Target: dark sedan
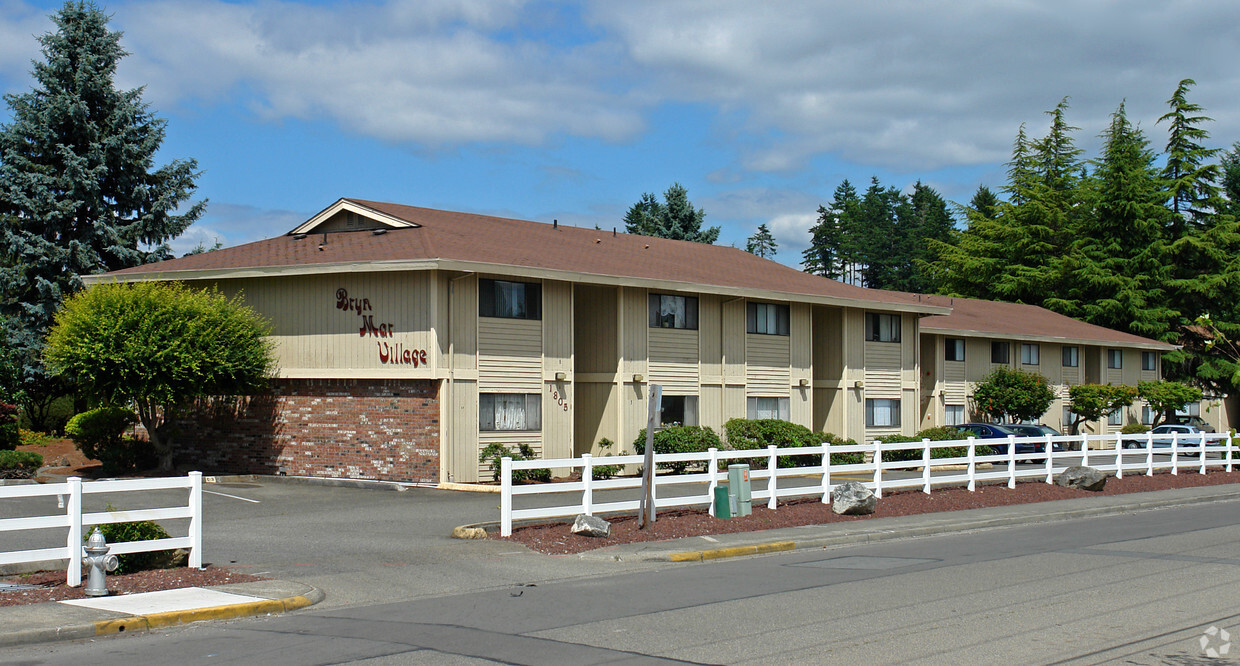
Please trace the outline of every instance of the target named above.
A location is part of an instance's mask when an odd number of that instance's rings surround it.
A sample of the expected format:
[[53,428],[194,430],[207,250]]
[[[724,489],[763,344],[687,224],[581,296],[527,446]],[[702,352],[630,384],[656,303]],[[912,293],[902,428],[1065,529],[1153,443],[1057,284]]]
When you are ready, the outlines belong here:
[[[952,427],[959,430],[966,436],[971,435],[980,439],[1005,439],[1011,435],[1020,438],[1032,436],[1043,436],[1048,433],[1040,431],[1036,432],[1022,431],[1017,429],[1034,428],[1040,428],[1038,426],[1015,424],[968,423]],[[1017,442],[1016,447],[1016,453],[1044,452],[1046,443],[1037,443]],[[987,446],[993,447],[995,453],[1007,453],[1007,445],[994,442],[987,442]]]

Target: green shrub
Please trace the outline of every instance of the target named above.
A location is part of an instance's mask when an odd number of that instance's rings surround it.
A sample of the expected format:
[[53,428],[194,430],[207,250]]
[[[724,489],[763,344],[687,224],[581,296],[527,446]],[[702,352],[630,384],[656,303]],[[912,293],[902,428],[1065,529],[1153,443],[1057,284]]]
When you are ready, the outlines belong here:
[[1151,429],[1146,425],[1139,423],[1130,423],[1123,426],[1121,430],[1121,434],[1138,434],[1147,432]]
[[[924,438],[933,441],[948,441],[964,439],[968,437],[954,428],[946,426],[924,429],[913,436],[897,435],[889,435],[877,438],[884,443],[898,443],[921,442]],[[921,460],[923,455],[921,448],[892,451],[883,451],[883,461],[914,461]],[[957,447],[939,447],[931,449],[931,459],[965,457],[969,454],[967,445]],[[993,447],[979,444],[975,446],[976,456],[991,455],[994,451]]]
[[[622,472],[624,466],[619,464],[611,465],[602,465],[596,464],[592,466],[592,478],[597,479],[609,479]],[[613,455],[610,451],[614,444],[609,438],[601,438],[598,443],[598,449],[608,452],[598,457],[610,457]]]
[[[711,448],[720,448],[721,443],[717,434],[708,427],[696,426],[671,426],[658,431],[654,434],[654,451],[658,454],[704,452]],[[691,463],[685,462],[658,463],[658,468],[667,469],[678,474],[683,474]],[[642,428],[634,441],[633,446],[637,454],[644,454],[646,442],[646,429]]]
[[123,436],[124,431],[139,421],[132,411],[124,408],[107,406],[97,408],[79,414],[70,419],[65,429],[68,436],[72,438],[84,455],[91,459],[100,460],[104,473],[111,474],[153,466],[156,461],[155,453],[148,441]]
[[18,421],[19,410],[16,405],[0,403],[0,451],[12,451],[21,443]]
[[[502,458],[508,457],[515,461],[522,460],[535,460],[539,458],[531,446],[525,443],[518,444],[515,451],[504,444],[498,443],[491,443],[480,452],[479,460],[490,468],[495,481],[499,481],[502,471]],[[528,482],[548,482],[551,478],[551,469],[530,469],[512,470],[512,480],[517,483]]]
[[[816,433],[803,426],[786,421],[775,419],[748,419],[734,418],[723,424],[729,447],[736,450],[764,449],[772,445],[782,448],[816,446],[831,440],[823,433]],[[806,455],[784,455],[779,457],[777,466],[783,468],[814,465],[817,461],[806,460]],[[756,464],[759,459],[752,459],[751,466],[760,466],[765,467],[766,463]]]
[[22,446],[45,446],[51,441],[52,436],[43,432],[19,428],[19,433],[20,441]]
[[33,478],[43,462],[43,456],[37,453],[21,451],[0,450],[0,479],[22,479]]
[[[170,538],[169,533],[155,521],[135,521],[130,522],[103,524],[97,526],[109,544]],[[115,573],[124,574],[151,569],[172,568],[176,565],[168,554],[174,551],[153,551],[118,555],[119,565]],[[109,504],[105,510],[112,511],[117,510]],[[89,540],[89,531],[84,536],[84,541]]]

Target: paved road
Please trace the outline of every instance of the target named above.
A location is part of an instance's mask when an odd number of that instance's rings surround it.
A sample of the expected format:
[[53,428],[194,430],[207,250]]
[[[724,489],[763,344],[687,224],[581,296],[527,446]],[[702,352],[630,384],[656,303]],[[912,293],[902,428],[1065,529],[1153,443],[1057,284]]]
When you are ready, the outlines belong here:
[[1206,659],[1199,642],[1204,635],[1216,650],[1222,647],[1219,631],[1207,636],[1209,627],[1224,629],[1240,643],[1240,618],[1236,591],[1240,578],[1240,528],[1235,525],[1240,502],[1224,502],[1100,518],[699,564],[664,565],[639,571],[620,569],[581,577],[580,560],[530,558],[562,565],[563,580],[545,576],[536,586],[501,584],[503,574],[465,591],[384,604],[326,607],[283,617],[179,628],[156,634],[0,652],[0,662],[37,664],[125,664],[167,661],[189,664],[277,664],[660,663],[1054,663],[1228,663]]

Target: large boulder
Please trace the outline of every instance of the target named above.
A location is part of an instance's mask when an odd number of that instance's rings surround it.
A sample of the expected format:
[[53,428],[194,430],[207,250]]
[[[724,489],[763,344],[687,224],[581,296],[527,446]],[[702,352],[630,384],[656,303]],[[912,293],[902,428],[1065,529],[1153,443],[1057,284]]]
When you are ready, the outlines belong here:
[[571,530],[573,534],[578,534],[593,537],[599,537],[604,538],[610,536],[610,523],[598,517],[582,514],[580,514],[575,517]]
[[835,513],[843,515],[870,515],[876,510],[877,498],[872,491],[859,482],[851,481],[834,487],[831,494],[832,509]]
[[1104,489],[1108,476],[1103,472],[1095,468],[1083,466],[1073,466],[1065,470],[1056,477],[1055,481],[1056,485],[1097,492]]

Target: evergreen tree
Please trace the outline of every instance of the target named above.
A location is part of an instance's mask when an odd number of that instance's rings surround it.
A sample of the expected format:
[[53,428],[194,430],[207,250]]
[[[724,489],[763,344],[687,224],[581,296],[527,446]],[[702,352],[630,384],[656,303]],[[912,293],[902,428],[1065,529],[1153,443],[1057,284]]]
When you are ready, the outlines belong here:
[[996,195],[985,185],[980,185],[974,195],[970,202],[969,208],[976,212],[977,215],[985,219],[995,219],[998,214],[998,208],[1001,202]]
[[1164,231],[1171,212],[1163,205],[1168,196],[1143,132],[1129,122],[1122,103],[1102,136],[1104,140],[1102,157],[1094,162],[1094,174],[1083,184],[1093,188],[1093,214],[1081,216],[1071,230],[1072,244],[1057,264],[1064,286],[1062,296],[1046,300],[1045,306],[1088,322],[1149,337],[1160,338],[1169,331],[1178,314],[1168,301],[1168,282],[1171,272]]
[[852,239],[857,248],[856,259],[864,286],[877,289],[893,289],[898,287],[908,254],[905,230],[899,226],[898,207],[902,201],[902,196],[898,190],[883,187],[877,177],[872,177],[870,186],[862,196],[845,236]]
[[1187,92],[1196,82],[1191,79],[1183,79],[1167,104],[1172,108],[1157,121],[1168,121],[1169,138],[1166,148],[1166,164],[1161,175],[1170,182],[1172,211],[1177,215],[1173,222],[1173,236],[1180,236],[1185,221],[1199,222],[1209,211],[1211,203],[1217,200],[1219,193],[1215,183],[1221,175],[1219,166],[1207,162],[1220,151],[1206,148],[1202,144],[1208,137],[1208,132],[1199,126],[1213,119],[1197,114],[1203,110],[1199,105],[1187,101]]
[[810,245],[803,253],[803,268],[807,272],[851,283],[856,281],[850,278],[851,268],[856,265],[856,254],[857,244],[849,239],[855,225],[856,210],[859,204],[858,192],[846,178],[836,189],[830,207],[820,206],[818,223],[810,229],[811,235]]
[[935,257],[932,242],[949,244],[954,242],[956,232],[954,219],[944,199],[932,188],[917,181],[906,206],[900,209],[912,218],[900,225],[910,230],[908,238],[908,261],[912,268],[910,281],[900,288],[907,291],[920,292],[933,292],[938,287],[928,267]]
[[643,194],[641,200],[630,208],[624,219],[627,232],[644,235],[712,244],[717,240],[720,233],[720,227],[712,227],[702,230],[706,214],[702,208],[695,209],[687,197],[687,189],[678,183],[673,183],[664,194],[664,202],[659,202],[656,196],[650,193]]
[[82,2],[68,2],[52,17],[57,30],[41,37],[43,60],[34,64],[35,88],[30,92],[5,96],[13,120],[0,128],[0,297],[0,312],[8,316],[7,343],[18,348],[23,364],[23,386],[29,401],[49,400],[63,389],[50,380],[39,359],[43,339],[63,299],[82,288],[81,275],[115,270],[171,257],[167,244],[202,214],[202,202],[178,211],[195,190],[196,162],[186,159],[155,168],[153,160],[165,136],[165,121],[154,116],[141,99],[141,90],[117,90],[113,82],[118,62],[125,54],[120,45],[121,33],[108,31],[108,17],[96,6]]
[[746,251],[760,257],[767,258],[773,256],[777,253],[778,244],[765,223],[759,225],[757,232],[747,239]]
[[1234,217],[1240,218],[1240,141],[1232,145],[1231,150],[1224,152],[1221,159],[1221,176],[1220,181],[1223,196],[1226,202],[1225,207],[1225,212]]

